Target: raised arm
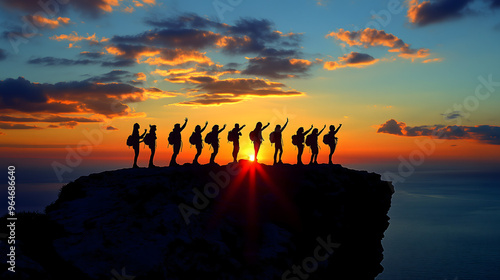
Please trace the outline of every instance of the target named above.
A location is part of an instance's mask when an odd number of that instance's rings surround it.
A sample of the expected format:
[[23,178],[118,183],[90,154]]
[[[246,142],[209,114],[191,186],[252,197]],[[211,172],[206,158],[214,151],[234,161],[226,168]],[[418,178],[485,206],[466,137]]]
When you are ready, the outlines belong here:
[[319,130],[318,136],[323,132],[326,127],[326,126],[325,124],[323,128],[320,132]]
[[268,121],[268,124],[263,127],[262,127],[261,131],[265,130],[270,124]]
[[145,134],[147,133],[147,129],[145,129],[143,134],[139,137],[140,139],[144,138]]
[[311,125],[310,129],[309,129],[303,133],[304,136],[308,134],[313,128],[313,125]]
[[239,132],[243,129],[246,125],[244,125],[240,127]]
[[226,127],[226,124],[224,124],[223,128],[218,131],[218,133],[222,132]]
[[185,118],[185,123],[184,123],[182,127],[181,125],[180,131],[184,130],[185,126],[186,127],[188,120],[188,118]]
[[341,123],[335,131],[335,134],[338,132],[342,125]]
[[200,131],[201,134],[206,128],[208,124],[208,120],[205,124],[205,125]]
[[281,131],[283,131],[286,127],[288,123],[288,117],[287,120],[283,127],[282,126]]

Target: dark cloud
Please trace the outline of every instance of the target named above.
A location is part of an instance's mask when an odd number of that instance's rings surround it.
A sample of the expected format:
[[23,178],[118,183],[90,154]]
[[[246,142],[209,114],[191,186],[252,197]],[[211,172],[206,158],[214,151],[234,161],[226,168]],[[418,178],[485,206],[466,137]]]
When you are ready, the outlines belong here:
[[0,129],[16,129],[20,130],[33,129],[42,129],[39,127],[30,125],[20,124],[2,123],[0,121]]
[[352,52],[351,55],[347,56],[345,62],[347,64],[364,64],[373,62],[375,59],[370,55],[362,53],[354,52]]
[[133,113],[126,103],[143,101],[149,98],[159,98],[172,96],[173,95],[155,88],[142,88],[122,83],[95,83],[87,81],[83,81],[61,82],[53,84],[47,84],[33,83],[21,77],[17,79],[7,79],[0,82],[0,113],[34,113],[57,114],[63,113],[84,114],[100,114],[111,118],[119,116],[128,116]]
[[47,66],[65,66],[84,65],[94,64],[99,63],[93,60],[85,59],[78,59],[78,60],[62,58],[48,57],[44,57],[40,58],[35,58],[28,60],[29,65],[30,64],[35,64]]
[[5,50],[1,49],[0,50],[0,61],[4,60],[4,58],[5,60],[7,56]]
[[135,77],[134,73],[128,72],[130,71],[120,70],[113,70],[109,72],[101,75],[95,76],[85,80],[86,82],[99,83],[106,83],[117,82],[130,83],[132,79],[136,78]]
[[436,23],[459,18],[472,13],[469,7],[471,4],[480,2],[488,4],[490,9],[500,8],[500,0],[450,0],[428,1],[410,0],[407,15],[410,22],[418,26],[423,26]]
[[101,58],[104,54],[100,52],[93,52],[83,51],[82,53],[81,51],[79,55],[83,57],[95,59]]
[[237,79],[215,80],[197,85],[197,90],[194,91],[199,93],[194,95],[194,99],[176,104],[179,105],[194,105],[198,106],[203,105],[216,105],[240,102],[253,97],[275,97],[298,96],[304,95],[304,93],[299,91],[282,89],[286,86],[282,83],[272,82],[261,79],[244,79],[241,78]]
[[397,135],[403,135],[402,130],[404,128],[405,124],[403,123],[399,123],[395,120],[394,119],[390,119],[385,123],[380,126],[377,132],[378,133],[385,133]]
[[302,34],[291,33],[285,34],[275,29],[274,25],[271,21],[248,18],[238,20],[234,25],[223,24],[192,14],[188,14],[177,17],[160,20],[148,20],[147,23],[156,28],[137,35],[129,36],[116,36],[112,38],[112,42],[116,44],[137,44],[161,47],[178,48],[188,48],[198,50],[212,48],[221,49],[225,52],[231,54],[257,54],[263,56],[293,56],[298,54],[300,49],[299,45],[302,37]]
[[69,117],[53,115],[54,116],[49,116],[41,118],[31,117],[16,117],[5,115],[0,115],[0,122],[15,122],[32,123],[36,122],[55,123],[68,122],[72,121],[89,123],[92,122],[102,122],[103,120],[101,119],[81,117]]
[[352,52],[348,54],[338,58],[338,61],[326,61],[324,64],[324,69],[331,70],[335,70],[340,68],[349,67],[355,67],[359,68],[371,65],[376,63],[380,60],[374,58],[367,54],[355,52]]
[[445,120],[451,120],[460,118],[464,117],[460,111],[455,111],[445,114],[441,114]]
[[106,61],[101,63],[101,66],[106,67],[130,67],[135,65],[136,63],[136,61],[132,59],[123,58],[121,59],[116,59],[112,61]]
[[481,125],[477,126],[458,126],[432,125],[434,126],[427,125],[411,127],[406,125],[404,122],[398,122],[392,118],[378,128],[377,133],[386,133],[401,136],[415,137],[418,136],[427,136],[442,139],[456,140],[463,139],[475,140],[481,143],[496,145],[500,145],[500,126]]
[[264,77],[280,79],[285,78],[299,77],[303,76],[308,72],[312,65],[311,61],[300,59],[294,59],[274,57],[256,57],[248,59],[248,65],[246,69],[241,72],[242,74],[263,76]]
[[118,130],[118,128],[111,126],[107,126],[105,129],[109,131],[114,131]]
[[[57,7],[57,11],[65,12],[70,7],[77,11],[81,12],[92,17],[97,17],[107,12],[111,12],[115,7],[119,5],[119,1],[95,0],[72,0],[68,1],[53,1]],[[27,0],[18,1],[14,0],[0,0],[0,5],[8,9],[13,9],[18,10],[24,12],[34,13],[35,12],[44,11],[40,3],[46,3],[51,1]],[[54,9],[52,6],[50,9]]]

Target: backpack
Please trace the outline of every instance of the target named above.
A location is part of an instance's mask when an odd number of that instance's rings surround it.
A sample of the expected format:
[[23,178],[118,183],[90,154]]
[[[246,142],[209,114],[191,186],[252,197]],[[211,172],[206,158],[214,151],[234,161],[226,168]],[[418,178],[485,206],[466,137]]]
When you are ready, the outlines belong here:
[[212,145],[214,142],[214,136],[213,132],[210,132],[206,134],[205,138],[205,142],[208,144]]
[[300,136],[296,134],[297,135],[293,135],[292,138],[292,144],[296,146],[300,145],[301,144],[300,137]]
[[307,136],[306,139],[305,144],[308,146],[312,146],[314,141],[313,139],[315,139],[312,137],[315,137],[311,134]]
[[189,139],[189,143],[192,145],[194,145],[198,144],[199,140],[198,142],[198,136],[196,132],[193,132]]
[[154,142],[153,135],[151,133],[147,133],[144,138],[143,140],[144,144],[149,145],[147,146],[152,145],[154,144]]
[[255,131],[251,131],[249,135],[251,141],[254,142],[257,140],[257,136]]
[[168,142],[170,145],[174,145],[176,141],[176,137],[177,138],[174,131],[172,131],[171,133],[170,131],[168,138]]
[[133,146],[133,136],[131,135],[129,135],[126,142],[127,146]]
[[271,143],[275,143],[276,141],[276,132],[274,131],[270,133],[270,141]]
[[237,137],[237,132],[233,130],[230,130],[228,133],[228,141],[232,141],[230,142],[236,141]]
[[336,137],[333,135],[329,133],[323,136],[323,143],[329,145],[334,145],[336,141],[337,137]]

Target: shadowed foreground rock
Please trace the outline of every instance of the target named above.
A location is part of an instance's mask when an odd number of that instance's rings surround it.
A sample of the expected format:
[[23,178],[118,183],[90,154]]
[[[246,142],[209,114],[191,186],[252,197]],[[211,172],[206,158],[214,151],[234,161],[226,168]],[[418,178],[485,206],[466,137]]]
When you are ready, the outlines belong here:
[[[380,264],[383,258],[381,241],[388,226],[388,216],[393,188],[390,183],[382,181],[378,174],[346,169],[338,165],[295,166],[289,165],[269,166],[240,161],[239,165],[217,166],[197,166],[187,165],[171,168],[141,169],[124,169],[85,176],[63,187],[57,201],[46,208],[46,214],[27,214],[24,220],[20,218],[18,232],[25,230],[31,233],[19,236],[17,272],[16,278],[24,279],[294,279],[374,279],[383,269]],[[12,278],[11,273],[3,273],[2,277]],[[6,247],[2,241],[2,257]]]

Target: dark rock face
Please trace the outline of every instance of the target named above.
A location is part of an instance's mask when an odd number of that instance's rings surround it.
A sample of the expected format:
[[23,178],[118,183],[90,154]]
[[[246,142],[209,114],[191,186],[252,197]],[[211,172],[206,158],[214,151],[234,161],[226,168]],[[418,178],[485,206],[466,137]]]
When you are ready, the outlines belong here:
[[[390,183],[382,181],[378,174],[346,169],[338,165],[294,166],[290,165],[270,166],[241,161],[238,165],[218,166],[195,166],[187,165],[170,168],[142,169],[126,169],[101,173],[83,177],[63,187],[58,200],[46,208],[46,217],[57,229],[57,233],[49,243],[56,261],[64,262],[73,279],[326,279],[374,279],[383,269],[380,264],[383,258],[381,241],[389,224],[387,215],[394,190]],[[54,266],[46,266],[32,254],[26,254],[43,267],[38,270],[43,279],[58,279]]]

